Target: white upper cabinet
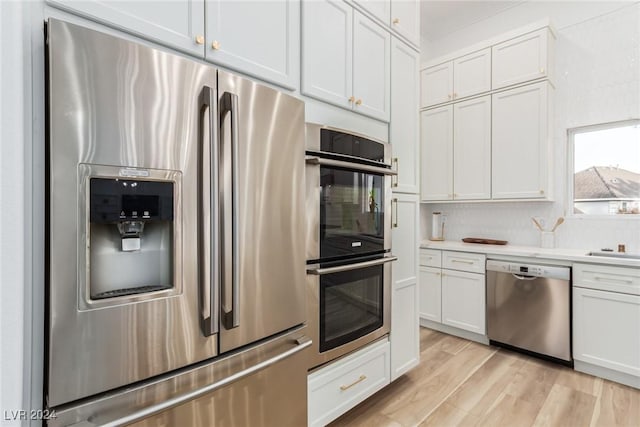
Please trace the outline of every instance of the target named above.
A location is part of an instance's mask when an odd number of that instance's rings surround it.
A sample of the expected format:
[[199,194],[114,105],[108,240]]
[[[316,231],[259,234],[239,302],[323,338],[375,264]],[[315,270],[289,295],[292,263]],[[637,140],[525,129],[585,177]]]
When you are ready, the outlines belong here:
[[352,66],[353,8],[342,1],[320,0],[302,2],[302,84],[301,91],[305,94],[336,105],[347,108],[352,108],[353,102],[352,76],[353,78]]
[[551,88],[546,81],[492,94],[492,198],[497,199],[544,199],[549,198],[551,159],[550,153],[548,105]]
[[355,98],[354,110],[363,114],[388,122],[390,118],[390,50],[391,38],[390,33],[359,12],[354,11],[353,42],[354,46],[353,53],[353,94]]
[[384,23],[388,25],[390,23],[391,5],[390,0],[354,0],[355,3],[359,5]]
[[486,200],[491,198],[491,95],[481,97],[421,112],[422,138],[422,201],[470,200]]
[[490,91],[491,87],[491,49],[487,48],[441,64],[426,68],[421,73],[422,84],[421,89],[421,106],[426,107]]
[[388,122],[390,118],[390,33],[345,3],[340,1],[316,0],[302,2],[302,93],[333,104]]
[[210,61],[295,90],[298,84],[299,44],[299,30],[300,2],[292,0],[270,1],[245,1],[207,0],[206,17],[206,59]]
[[454,147],[453,162],[453,198],[457,200],[479,200],[491,198],[491,96],[486,96],[453,104],[454,108],[453,115],[454,119],[453,142]]
[[501,43],[492,47],[493,68],[492,73],[492,88],[497,89],[527,81],[542,78],[552,78],[551,72],[553,68],[551,63],[553,54],[553,35],[547,27]]
[[444,200],[451,200],[453,196],[453,182],[452,178],[453,164],[453,105],[445,106],[421,112],[420,118],[421,126],[422,159],[421,182],[421,200],[425,201]]
[[417,46],[420,46],[420,2],[417,0],[391,0],[391,24],[392,28],[409,41]]
[[453,81],[453,99],[457,99],[490,91],[491,89],[491,49],[485,49],[454,60],[453,65],[454,74]]
[[205,42],[204,13],[205,9],[204,0],[189,0],[165,2],[150,2],[111,0],[47,0],[48,4],[62,9],[71,11],[95,20],[132,33],[136,35],[200,57],[204,56]]
[[453,82],[453,62],[447,62],[439,65],[427,68],[421,71],[421,107],[425,107],[451,101],[454,89]]
[[405,193],[419,193],[419,167],[418,100],[418,80],[419,54],[399,40],[393,37],[391,51],[391,108],[390,139],[394,161],[394,167],[399,174],[393,179],[393,191]]

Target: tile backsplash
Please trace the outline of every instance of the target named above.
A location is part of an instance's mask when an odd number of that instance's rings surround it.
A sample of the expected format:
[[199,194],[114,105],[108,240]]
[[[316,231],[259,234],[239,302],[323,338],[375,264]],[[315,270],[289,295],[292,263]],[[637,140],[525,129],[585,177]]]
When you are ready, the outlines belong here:
[[[550,228],[557,218],[564,215],[567,208],[567,130],[575,127],[640,117],[640,2],[626,7],[558,30],[556,45],[555,113],[553,118],[554,170],[554,202],[518,202],[439,204],[421,204],[421,233],[424,238],[429,237],[432,211],[441,211],[445,216],[445,239],[458,240],[465,237],[482,237],[508,240],[511,244],[537,246],[540,242],[540,235],[530,218],[535,217],[548,221]],[[625,244],[628,252],[640,252],[640,218],[585,218],[568,216],[556,232],[556,247],[593,250],[607,247],[616,249],[618,244]]]

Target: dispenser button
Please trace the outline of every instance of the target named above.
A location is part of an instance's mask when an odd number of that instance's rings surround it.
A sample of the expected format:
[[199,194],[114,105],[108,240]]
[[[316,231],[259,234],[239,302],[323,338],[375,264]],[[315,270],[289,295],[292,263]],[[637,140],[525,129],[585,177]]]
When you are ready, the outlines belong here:
[[143,218],[149,218],[150,216],[149,211],[144,211],[143,214]]
[[137,211],[132,211],[132,216],[133,218],[137,218],[138,214]]
[[120,214],[120,218],[125,218],[126,216],[125,211],[121,211]]

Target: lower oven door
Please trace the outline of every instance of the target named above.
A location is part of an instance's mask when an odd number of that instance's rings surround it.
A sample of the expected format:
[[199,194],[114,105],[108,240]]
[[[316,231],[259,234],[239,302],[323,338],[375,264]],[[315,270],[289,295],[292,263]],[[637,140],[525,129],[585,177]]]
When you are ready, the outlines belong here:
[[308,293],[309,333],[312,337],[313,347],[309,368],[314,368],[357,349],[389,333],[390,327],[390,304],[391,262],[398,257],[387,255],[364,260],[360,259],[346,263],[329,266],[309,266],[307,271]]

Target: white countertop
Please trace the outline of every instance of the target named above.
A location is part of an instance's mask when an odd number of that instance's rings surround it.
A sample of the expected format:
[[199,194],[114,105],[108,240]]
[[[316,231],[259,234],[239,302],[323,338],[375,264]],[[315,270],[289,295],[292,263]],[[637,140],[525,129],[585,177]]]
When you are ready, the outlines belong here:
[[580,262],[596,264],[602,264],[633,267],[640,268],[640,260],[636,259],[595,256],[590,256],[586,254],[591,250],[564,249],[558,248],[548,249],[530,246],[500,245],[495,245],[471,243],[466,243],[459,241],[438,241],[422,240],[419,248],[479,253],[497,257],[522,257],[560,261],[566,264],[570,264],[570,262]]

